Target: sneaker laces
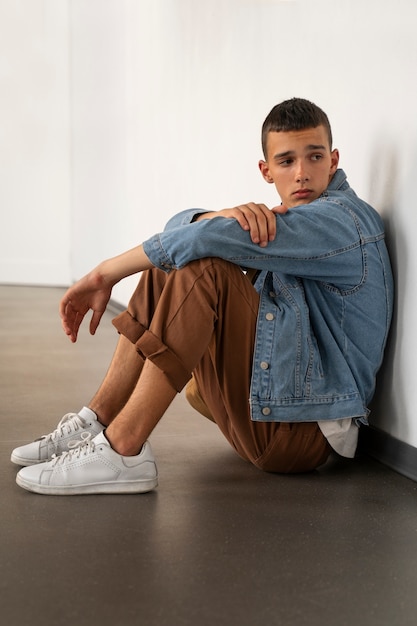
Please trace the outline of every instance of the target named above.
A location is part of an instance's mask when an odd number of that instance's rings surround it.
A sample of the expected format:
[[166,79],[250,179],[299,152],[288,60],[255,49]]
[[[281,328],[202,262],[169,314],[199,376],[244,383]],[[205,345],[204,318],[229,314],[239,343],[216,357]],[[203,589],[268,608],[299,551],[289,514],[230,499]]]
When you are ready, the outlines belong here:
[[38,440],[45,439],[47,443],[52,443],[64,435],[68,435],[84,429],[87,425],[87,421],[82,418],[79,414],[75,413],[66,413],[60,421],[54,431],[47,435],[43,436]]
[[68,446],[69,450],[64,452],[59,455],[53,454],[51,459],[53,467],[67,463],[79,458],[82,456],[86,456],[95,451],[95,444],[92,440],[92,434],[84,431],[81,435],[82,442],[78,441],[69,441]]

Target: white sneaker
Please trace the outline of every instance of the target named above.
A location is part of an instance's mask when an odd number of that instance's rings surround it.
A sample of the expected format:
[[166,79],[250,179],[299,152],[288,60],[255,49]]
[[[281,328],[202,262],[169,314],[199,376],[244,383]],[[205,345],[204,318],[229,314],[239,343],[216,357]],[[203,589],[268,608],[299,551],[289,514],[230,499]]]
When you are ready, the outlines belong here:
[[17,474],[16,481],[18,485],[32,492],[51,495],[110,494],[137,493],[148,492],[158,485],[156,465],[149,442],[145,443],[140,453],[135,456],[122,456],[112,449],[103,431],[93,439],[52,459],[48,462],[21,469]]
[[86,407],[85,407],[78,413],[68,413],[61,419],[56,428],[52,433],[45,435],[31,443],[15,448],[11,455],[11,461],[16,464],[23,466],[28,466],[48,461],[52,459],[53,455],[59,455],[70,448],[69,444],[75,442],[80,444],[86,439],[94,437],[98,434],[103,431],[104,427],[98,420],[94,412]]

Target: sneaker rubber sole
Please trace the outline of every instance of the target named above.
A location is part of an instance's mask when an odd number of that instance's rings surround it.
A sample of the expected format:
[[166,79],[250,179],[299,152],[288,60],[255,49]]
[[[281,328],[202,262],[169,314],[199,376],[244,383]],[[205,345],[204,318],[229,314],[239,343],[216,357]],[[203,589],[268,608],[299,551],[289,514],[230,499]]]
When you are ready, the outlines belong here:
[[16,479],[17,484],[24,489],[36,493],[46,495],[90,495],[95,494],[99,495],[106,494],[132,494],[145,493],[151,491],[157,487],[158,483],[158,478],[129,481],[121,481],[96,483],[80,485],[56,486],[41,485],[24,479],[20,474],[17,474]]

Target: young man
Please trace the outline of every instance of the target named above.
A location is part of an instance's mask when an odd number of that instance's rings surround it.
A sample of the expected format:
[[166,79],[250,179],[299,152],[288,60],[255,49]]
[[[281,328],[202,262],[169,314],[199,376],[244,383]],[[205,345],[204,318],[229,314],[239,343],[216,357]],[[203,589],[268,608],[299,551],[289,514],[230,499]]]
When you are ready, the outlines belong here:
[[262,204],[250,203],[218,212],[187,210],[171,219],[163,231],[132,250],[104,262],[68,290],[61,302],[60,311],[64,330],[74,343],[84,315],[91,309],[90,332],[94,335],[115,284],[128,275],[144,272],[127,310],[113,321],[121,336],[107,375],[93,399],[77,414],[66,414],[52,433],[13,451],[12,461],[25,467],[17,474],[17,483],[27,490],[47,494],[147,492],[157,486],[157,471],[148,438],[173,399],[187,383],[190,402],[213,420],[241,457],[270,472],[305,472],[324,464],[331,450],[347,457],[354,457],[359,425],[367,422],[368,406],[374,391],[376,373],[381,363],[391,317],[393,292],[392,279],[381,218],[371,207],[357,197],[338,168],[339,154],[333,147],[330,126],[324,111],[304,99],[291,99],[274,107],[263,124],[262,137],[264,159],[258,164],[265,180],[275,186],[283,204],[271,210]]

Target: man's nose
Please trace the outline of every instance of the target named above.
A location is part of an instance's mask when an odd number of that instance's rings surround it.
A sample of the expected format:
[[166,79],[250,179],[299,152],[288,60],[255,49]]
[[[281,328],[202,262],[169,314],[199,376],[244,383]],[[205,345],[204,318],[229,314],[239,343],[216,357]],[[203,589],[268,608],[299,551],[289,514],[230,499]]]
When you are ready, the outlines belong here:
[[303,183],[309,180],[309,175],[304,163],[300,161],[297,165],[296,176],[297,183],[298,182]]

